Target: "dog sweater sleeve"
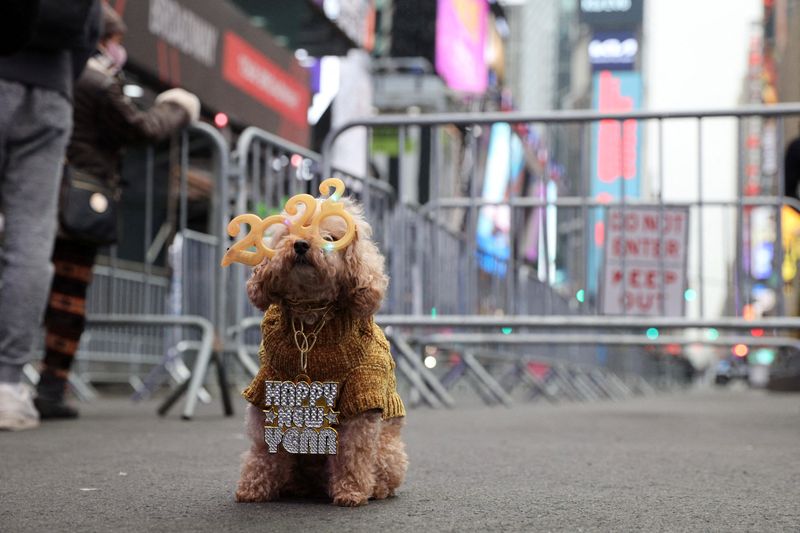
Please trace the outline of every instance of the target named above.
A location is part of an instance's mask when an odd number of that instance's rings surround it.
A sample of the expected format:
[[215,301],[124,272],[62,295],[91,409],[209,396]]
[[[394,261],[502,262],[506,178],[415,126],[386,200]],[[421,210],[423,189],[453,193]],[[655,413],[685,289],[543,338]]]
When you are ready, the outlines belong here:
[[352,371],[343,384],[338,407],[343,419],[348,419],[369,410],[378,409],[382,410],[382,418],[387,419],[405,416],[405,410],[402,401],[397,393],[393,372],[389,368],[378,366],[361,366]]
[[362,345],[365,351],[363,363],[348,373],[342,387],[338,407],[342,417],[346,419],[371,409],[380,409],[382,413],[382,419],[387,419],[406,416],[403,403],[397,391],[394,361],[389,350],[389,345],[382,331],[375,323],[371,322],[368,332],[362,339]]
[[272,380],[277,379],[277,373],[266,363],[264,353],[265,349],[262,341],[259,352],[259,356],[261,364],[258,373],[249,386],[242,392],[242,396],[248,401],[260,409],[264,407],[264,399],[265,393],[264,384],[266,380]]

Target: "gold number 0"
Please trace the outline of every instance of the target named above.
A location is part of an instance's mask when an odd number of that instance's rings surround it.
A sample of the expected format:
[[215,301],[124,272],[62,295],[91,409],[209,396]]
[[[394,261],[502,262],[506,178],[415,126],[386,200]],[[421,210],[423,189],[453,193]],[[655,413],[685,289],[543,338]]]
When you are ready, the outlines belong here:
[[[253,214],[243,214],[232,219],[227,228],[228,233],[232,238],[239,234],[242,223],[250,225],[250,230],[244,238],[234,243],[229,249],[222,260],[222,267],[227,266],[233,262],[238,262],[250,266],[257,266],[265,256],[270,256],[275,253],[263,243],[263,234],[270,225],[283,223],[283,217],[275,215],[263,219]],[[247,249],[253,246],[257,249],[253,252]]]
[[[320,225],[324,219],[333,216],[342,218],[346,224],[346,233],[339,239],[330,243],[332,250],[339,250],[349,245],[355,237],[356,227],[355,223],[349,213],[346,212],[343,204],[338,202],[344,192],[345,188],[344,183],[339,178],[330,178],[323,181],[320,185],[319,189],[321,194],[328,194],[331,196],[322,203],[319,215],[315,217],[312,227],[312,234],[319,234]],[[334,191],[333,194],[329,194],[333,187]]]

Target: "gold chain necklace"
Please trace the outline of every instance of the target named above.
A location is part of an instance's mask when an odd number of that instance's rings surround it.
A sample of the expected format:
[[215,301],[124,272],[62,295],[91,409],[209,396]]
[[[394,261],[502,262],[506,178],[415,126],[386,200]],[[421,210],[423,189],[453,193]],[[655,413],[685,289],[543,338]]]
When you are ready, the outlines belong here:
[[[313,348],[317,342],[318,334],[327,321],[327,315],[331,308],[331,305],[319,308],[318,310],[324,310],[323,314],[314,330],[309,333],[305,333],[304,329],[305,325],[303,321],[292,316],[291,322],[292,326],[294,343],[300,352],[300,364],[301,372],[305,375],[307,367],[308,354]],[[297,325],[299,322],[299,329]]]
[[299,310],[306,313],[323,311],[327,311],[331,308],[332,304],[330,303],[323,305],[314,306],[313,304],[317,304],[318,302],[311,300],[302,300],[286,299],[286,304],[287,302],[289,308],[293,310]]
[[[301,373],[293,381],[279,380],[265,380],[264,439],[270,453],[277,453],[280,444],[289,454],[310,454],[335,455],[338,450],[338,433],[332,426],[338,424],[338,412],[334,410],[340,389],[340,383],[331,381],[312,381],[306,373],[308,354],[316,344],[318,335],[328,320],[328,314],[334,305],[330,304],[313,310],[322,314],[312,331],[305,333],[305,322],[290,314],[295,346],[300,350]],[[308,313],[312,306],[301,307],[303,312]],[[301,302],[308,305],[313,302]]]

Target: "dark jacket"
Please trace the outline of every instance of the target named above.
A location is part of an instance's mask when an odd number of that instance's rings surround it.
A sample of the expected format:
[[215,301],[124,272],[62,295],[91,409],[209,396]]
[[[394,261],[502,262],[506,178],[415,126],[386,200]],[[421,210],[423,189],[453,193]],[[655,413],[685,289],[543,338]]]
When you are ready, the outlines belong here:
[[98,177],[105,179],[113,186],[118,186],[118,168],[125,145],[160,140],[188,124],[190,117],[184,108],[170,102],[159,103],[146,111],[141,111],[123,92],[123,85],[120,78],[109,74],[92,59],[75,85],[73,120],[74,124],[73,132],[67,151],[67,159],[72,166]]
[[785,178],[785,195],[800,199],[800,136],[789,144],[786,150],[784,164]]
[[14,54],[26,46],[31,40],[39,9],[40,0],[3,0],[0,4],[0,56]]
[[[31,25],[30,18],[35,12],[30,9],[25,11],[17,34],[12,36],[3,46],[5,52],[17,52],[0,58],[0,78],[31,86],[54,90],[71,99],[73,81],[81,72],[87,60],[93,52],[100,34],[100,0],[38,0],[39,8]],[[18,49],[25,42],[24,48]]]

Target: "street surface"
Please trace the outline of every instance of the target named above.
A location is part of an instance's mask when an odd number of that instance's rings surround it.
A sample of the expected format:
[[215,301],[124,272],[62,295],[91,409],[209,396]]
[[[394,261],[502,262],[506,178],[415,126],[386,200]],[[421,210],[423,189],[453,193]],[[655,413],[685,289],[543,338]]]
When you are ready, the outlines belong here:
[[105,399],[82,406],[82,418],[75,422],[46,423],[39,430],[0,434],[0,531],[97,531],[384,531],[800,531],[800,396],[726,390],[692,392],[594,404],[518,405],[512,409],[466,408],[449,411],[411,410],[405,435],[411,462],[407,480],[396,498],[355,509],[339,508],[320,501],[286,501],[262,504],[236,504],[233,499],[240,453],[247,447],[240,429],[243,400],[234,419],[223,419],[218,403],[203,407],[193,422],[180,421],[177,408],[166,420],[155,416],[155,403],[133,405],[123,399]]

